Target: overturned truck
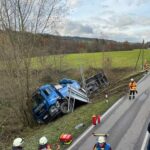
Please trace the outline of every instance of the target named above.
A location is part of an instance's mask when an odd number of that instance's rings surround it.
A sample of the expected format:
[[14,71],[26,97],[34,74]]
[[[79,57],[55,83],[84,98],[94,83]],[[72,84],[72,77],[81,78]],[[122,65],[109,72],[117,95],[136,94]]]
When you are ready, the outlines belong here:
[[108,82],[106,77],[103,72],[98,74],[85,80],[86,86],[85,88],[82,88],[78,81],[69,79],[63,79],[58,82],[60,83],[56,85],[52,84],[47,84],[40,87],[33,93],[32,97],[34,104],[33,111],[33,115],[37,122],[40,123],[46,122],[55,118],[59,113],[65,114],[69,112],[73,111],[75,104],[76,101],[83,103],[90,103],[89,97],[88,95],[99,89],[101,87],[108,85]]

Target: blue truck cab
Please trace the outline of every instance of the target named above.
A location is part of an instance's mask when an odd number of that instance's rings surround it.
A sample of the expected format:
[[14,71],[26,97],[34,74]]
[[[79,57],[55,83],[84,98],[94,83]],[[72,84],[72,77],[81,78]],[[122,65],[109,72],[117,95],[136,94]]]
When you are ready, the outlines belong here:
[[[39,123],[44,122],[47,120],[55,118],[58,114],[62,112],[65,113],[67,110],[68,106],[68,104],[66,100],[69,96],[69,88],[70,86],[75,89],[78,90],[81,88],[79,83],[77,81],[69,79],[64,79],[60,80],[60,81],[58,85],[48,84],[46,84],[40,87],[33,93],[32,97],[34,105],[33,108],[33,115],[37,122]],[[66,111],[64,111],[65,109]]]

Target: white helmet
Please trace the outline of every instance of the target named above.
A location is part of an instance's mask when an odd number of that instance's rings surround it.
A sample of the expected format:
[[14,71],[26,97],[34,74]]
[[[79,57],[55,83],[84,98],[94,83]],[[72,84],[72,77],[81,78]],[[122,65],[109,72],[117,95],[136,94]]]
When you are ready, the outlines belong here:
[[131,82],[135,81],[133,80],[135,79],[131,78]]
[[15,140],[14,138],[13,145],[15,147],[17,147],[22,146],[22,145],[24,142],[22,138],[16,138]]
[[48,140],[44,135],[43,138],[42,136],[39,140],[39,144],[41,145],[43,145],[47,144]]
[[106,142],[106,138],[104,136],[100,136],[98,139],[98,143],[100,143],[101,144]]

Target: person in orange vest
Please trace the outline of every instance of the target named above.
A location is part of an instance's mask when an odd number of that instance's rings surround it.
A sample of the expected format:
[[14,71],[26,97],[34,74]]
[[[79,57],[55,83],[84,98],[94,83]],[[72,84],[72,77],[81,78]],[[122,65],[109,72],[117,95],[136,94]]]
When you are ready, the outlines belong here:
[[131,81],[129,84],[130,93],[129,94],[129,99],[130,101],[133,95],[133,100],[135,97],[135,93],[137,93],[137,84],[134,80],[133,78],[129,81]]

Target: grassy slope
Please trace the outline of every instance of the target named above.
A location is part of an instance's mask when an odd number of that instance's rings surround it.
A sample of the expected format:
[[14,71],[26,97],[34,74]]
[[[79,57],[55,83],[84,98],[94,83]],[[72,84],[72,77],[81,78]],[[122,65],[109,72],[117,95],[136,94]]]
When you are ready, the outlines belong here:
[[[72,114],[66,115],[54,122],[50,123],[47,125],[40,126],[33,130],[29,129],[23,132],[21,136],[25,138],[25,149],[28,150],[33,150],[37,149],[37,145],[39,137],[46,135],[51,143],[56,143],[60,134],[64,132],[72,133],[74,137],[76,137],[91,124],[91,116],[94,114],[98,114],[98,113],[102,114],[105,111],[117,100],[120,95],[116,95],[112,96],[109,105],[107,104],[101,98],[101,101],[97,101],[96,103],[90,104],[83,107],[81,107],[76,110]],[[65,55],[63,60],[64,64],[68,64],[74,68],[79,68],[80,64],[84,66],[85,68],[90,66],[99,67],[102,61],[102,53],[84,53],[82,54],[75,54]],[[139,50],[136,50],[132,51],[113,52],[109,52],[105,53],[105,55],[112,58],[112,67],[114,68],[129,67],[135,66],[135,63],[137,59],[139,52]],[[53,64],[53,62],[54,56],[48,56],[43,59],[43,66],[40,66],[38,62],[40,58],[33,58],[32,61],[33,68],[39,69],[46,65]],[[79,130],[74,129],[75,125],[79,124],[80,123],[84,123],[85,127]],[[150,55],[150,51],[146,50],[148,51],[145,51],[145,58],[149,60],[150,62],[150,57],[147,57]],[[59,59],[60,56],[57,56],[56,60],[60,60]],[[59,67],[59,63],[57,63],[57,67]],[[64,150],[63,146],[61,149]]]
[[[38,141],[40,137],[44,135],[48,137],[49,141],[53,144],[57,143],[58,140],[60,135],[63,133],[71,133],[73,136],[75,138],[81,134],[91,123],[91,118],[93,114],[101,114],[101,115],[111,106],[118,100],[125,91],[126,88],[129,80],[132,76],[133,77],[137,80],[138,80],[142,77],[142,73],[136,73],[138,74],[133,74],[129,76],[124,77],[124,79],[117,82],[119,83],[113,87],[110,87],[110,89],[106,89],[110,91],[109,103],[106,103],[104,98],[97,93],[96,95],[97,95],[93,102],[93,103],[82,106],[76,109],[75,110],[74,112],[64,116],[53,122],[49,123],[49,124],[38,127],[37,128],[33,130],[29,129],[25,131],[22,135],[26,140],[25,146],[26,150],[34,150],[36,149],[38,145]],[[77,130],[75,128],[76,125],[81,123],[84,123],[85,126]],[[61,150],[64,150],[66,147],[63,145],[61,145]],[[112,88],[112,92],[111,90]]]
[[[98,52],[96,53],[89,53],[71,54],[65,55],[61,57],[60,55],[56,56],[50,56],[43,57],[43,66],[48,65],[50,64],[54,66],[54,57],[56,57],[57,62],[56,63],[56,67],[60,67],[60,57],[62,58],[61,61],[62,60],[61,64],[65,64],[65,65],[70,67],[73,68],[79,68],[80,65],[84,66],[86,68],[90,66],[99,67],[101,67],[102,61],[102,52]],[[132,51],[121,51],[107,52],[104,54],[106,57],[110,57],[112,60],[112,66],[113,68],[124,67],[134,67],[137,60],[139,54],[139,50],[136,50]],[[32,59],[32,66],[37,69],[41,67],[40,62],[39,64],[40,59],[37,57]],[[150,60],[150,56],[149,58],[150,52],[150,50],[145,50],[145,54],[144,59],[147,59],[149,62]],[[140,60],[138,64],[141,64],[141,57]]]
[[[111,97],[108,104],[104,101],[98,101],[94,103],[87,105],[83,107],[83,106],[75,110],[73,113],[66,115],[59,119],[46,125],[44,125],[40,127],[33,130],[30,129],[23,133],[26,133],[22,135],[25,139],[26,142],[25,147],[26,150],[35,150],[37,147],[39,138],[44,135],[48,137],[49,141],[54,144],[55,143],[57,143],[59,136],[63,133],[71,133],[73,136],[75,138],[88,127],[91,123],[91,116],[94,114],[102,114],[118,99],[119,95],[113,95],[115,96]],[[75,130],[74,127],[80,123],[84,123],[85,125],[84,127],[79,129],[80,130]],[[63,145],[61,145],[61,150],[62,150],[66,147]]]

